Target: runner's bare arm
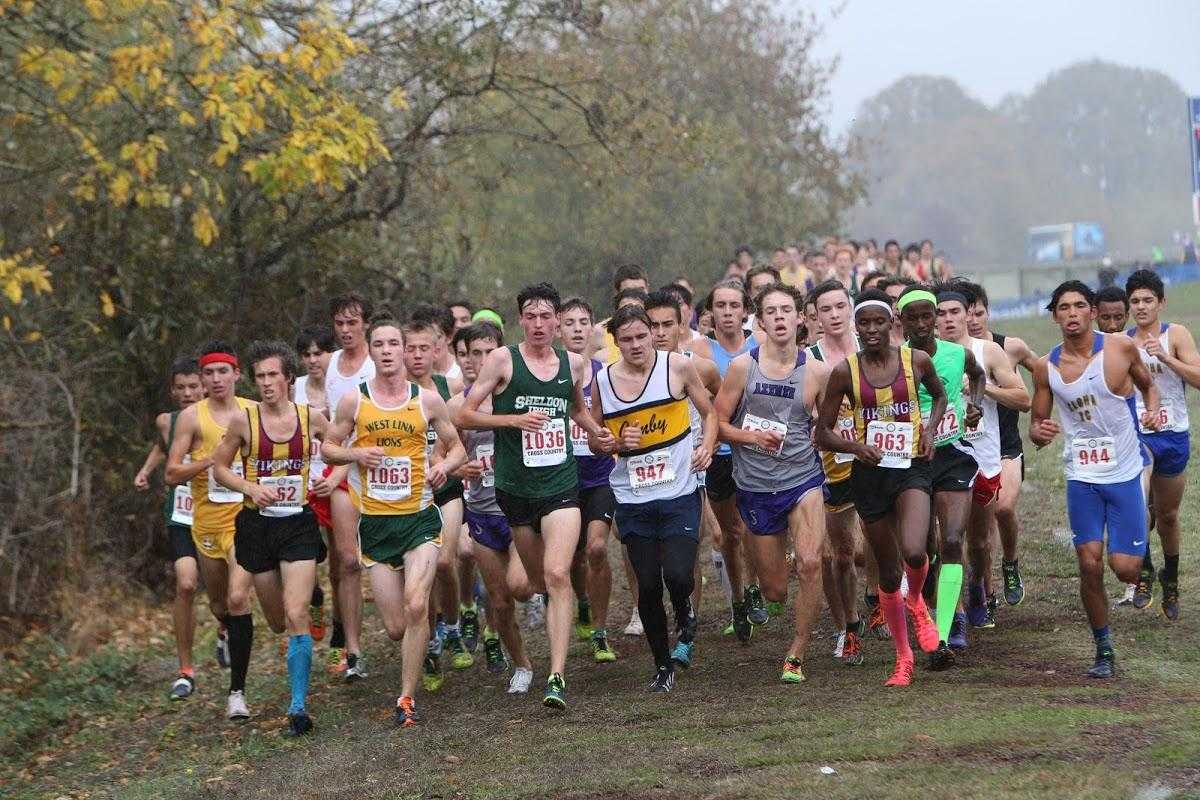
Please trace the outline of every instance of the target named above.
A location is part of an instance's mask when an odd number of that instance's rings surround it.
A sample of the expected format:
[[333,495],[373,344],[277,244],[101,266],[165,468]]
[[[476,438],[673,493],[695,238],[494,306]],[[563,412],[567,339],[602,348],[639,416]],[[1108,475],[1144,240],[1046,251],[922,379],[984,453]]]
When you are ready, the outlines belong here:
[[977,363],[972,351],[968,349],[965,353],[964,371],[968,381],[968,401],[964,415],[964,422],[967,428],[975,429],[982,416],[982,402],[986,380],[986,374],[981,365]]
[[721,377],[718,369],[714,361],[709,358],[693,356],[693,359],[702,382],[709,394],[710,398],[715,398],[720,389],[721,383]]
[[507,414],[499,415],[479,410],[484,399],[503,389],[511,378],[513,366],[511,351],[505,346],[492,351],[487,357],[453,423],[461,430],[482,430],[512,427],[533,432],[540,431],[548,417],[544,413],[533,411],[522,414]]
[[986,368],[990,370],[994,382],[985,386],[985,394],[999,404],[1021,412],[1028,412],[1030,407],[1030,397],[1024,382],[1017,373],[1004,350],[994,342],[986,342],[984,349]]
[[709,398],[709,393],[702,381],[693,361],[685,358],[671,359],[671,368],[675,371],[678,383],[684,386],[686,396],[692,403],[702,418],[704,435],[703,440],[693,450],[692,467],[694,471],[703,471],[709,466],[716,446],[718,423],[716,413]]
[[1157,386],[1137,351],[1132,339],[1124,337],[1123,345],[1127,344],[1129,352],[1129,376],[1137,390],[1141,392],[1145,408],[1141,420],[1142,427],[1147,430],[1155,431],[1161,426],[1160,409],[1161,397]]
[[193,448],[193,440],[197,430],[197,407],[193,405],[181,412],[176,422],[175,433],[168,452],[165,479],[168,485],[177,486],[188,482],[195,476],[207,470],[212,463],[211,457],[184,464],[183,459]]
[[[688,342],[688,347],[693,353],[693,354],[709,361],[712,361],[712,353],[711,346],[706,337],[701,337]],[[715,363],[712,365],[715,367]]]
[[805,405],[813,415],[819,413],[820,400],[827,384],[833,367],[825,362],[814,359],[806,359],[805,388]]
[[[590,415],[598,430],[596,435],[588,434],[589,446],[592,451],[598,453],[613,453],[617,452],[619,445],[617,440],[603,424],[603,411],[600,398],[598,381],[593,381],[590,388],[591,402]],[[603,430],[606,435],[600,434],[599,430]]]
[[1009,336],[1005,338],[1004,350],[1014,366],[1019,365],[1032,374],[1035,366],[1039,360],[1039,356],[1029,346],[1023,339],[1017,337]]
[[730,444],[746,446],[757,446],[772,452],[778,449],[783,439],[776,431],[744,430],[731,423],[746,386],[751,358],[750,354],[741,354],[731,362],[714,403],[719,427],[719,439]]
[[913,348],[912,353],[912,365],[918,381],[930,395],[932,402],[929,420],[925,427],[921,438],[922,454],[926,459],[931,459],[934,451],[933,445],[934,435],[947,408],[948,400],[945,390],[928,354],[923,351]]
[[1036,361],[1032,374],[1034,383],[1034,392],[1031,404],[1031,416],[1029,438],[1039,449],[1050,443],[1060,430],[1058,424],[1050,418],[1053,406],[1053,398],[1048,377],[1047,356]]
[[220,484],[232,490],[245,494],[260,508],[267,506],[277,497],[277,491],[269,489],[235,474],[230,467],[234,458],[239,456],[244,446],[249,442],[250,434],[248,421],[244,414],[239,414],[232,419],[212,455],[213,467],[213,478]]
[[466,462],[466,452],[457,430],[451,421],[445,402],[436,392],[421,392],[421,401],[429,423],[437,433],[439,445],[445,442],[447,449],[445,458],[428,468],[427,479],[433,488],[440,488],[446,481],[447,475],[455,471]]
[[1168,337],[1169,351],[1158,356],[1160,360],[1189,385],[1194,388],[1200,389],[1200,356],[1192,333],[1182,325],[1171,324],[1168,330]]
[[169,414],[163,413],[156,417],[155,425],[158,435],[141,467],[135,476],[134,485],[140,492],[149,488],[149,477],[165,459],[166,455],[161,443],[165,441],[169,427]]
[[606,430],[594,420],[583,398],[582,388],[589,382],[591,370],[591,363],[580,355],[567,352],[573,377],[571,406],[569,415],[572,421],[587,433],[590,438],[594,436],[602,440]]
[[327,463],[335,465],[363,464],[372,467],[380,463],[384,449],[379,447],[362,448],[350,447],[343,444],[350,436],[353,431],[357,413],[359,392],[347,392],[339,401],[335,414],[335,420],[330,426],[326,438],[322,443],[322,457]]

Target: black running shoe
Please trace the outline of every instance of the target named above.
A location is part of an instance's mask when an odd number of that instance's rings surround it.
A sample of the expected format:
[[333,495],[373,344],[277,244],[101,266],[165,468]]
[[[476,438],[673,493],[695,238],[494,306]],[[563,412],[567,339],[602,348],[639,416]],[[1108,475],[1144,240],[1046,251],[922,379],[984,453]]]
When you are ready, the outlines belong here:
[[311,733],[314,727],[313,723],[308,714],[304,712],[288,715],[289,725],[285,735],[291,737],[299,737]]
[[736,602],[732,604],[734,632],[740,643],[744,645],[749,643],[753,634],[753,626],[748,616],[746,604]]
[[1011,562],[1002,561],[1002,571],[1004,583],[1004,592],[1005,602],[1010,606],[1017,606],[1023,601],[1025,592],[1022,577],[1019,570],[1018,562],[1015,560]]
[[475,653],[479,644],[480,634],[479,619],[478,612],[474,610],[466,610],[461,613],[461,636],[464,647],[470,653]]
[[506,662],[499,638],[484,638],[484,644],[485,662],[487,671],[492,674],[502,674],[506,669]]
[[954,650],[949,647],[945,642],[941,642],[936,650],[930,654],[929,659],[928,668],[932,671],[941,671],[951,668],[954,664],[956,659]]
[[1179,594],[1178,579],[1166,579],[1164,570],[1159,570],[1158,579],[1162,589],[1162,613],[1169,621],[1176,622],[1179,617]]
[[753,625],[760,626],[764,625],[768,622],[770,617],[760,589],[757,585],[751,584],[744,588],[744,599],[749,620]]
[[1140,610],[1148,608],[1153,604],[1153,587],[1155,576],[1153,570],[1143,567],[1140,572],[1134,593],[1133,602],[1134,607]]
[[1115,671],[1115,652],[1111,646],[1103,646],[1097,648],[1095,661],[1093,667],[1088,670],[1087,675],[1090,678],[1101,679],[1108,679],[1114,677]]
[[657,670],[654,678],[649,687],[650,693],[668,693],[672,691],[675,685],[675,673],[673,669],[666,667],[662,667]]

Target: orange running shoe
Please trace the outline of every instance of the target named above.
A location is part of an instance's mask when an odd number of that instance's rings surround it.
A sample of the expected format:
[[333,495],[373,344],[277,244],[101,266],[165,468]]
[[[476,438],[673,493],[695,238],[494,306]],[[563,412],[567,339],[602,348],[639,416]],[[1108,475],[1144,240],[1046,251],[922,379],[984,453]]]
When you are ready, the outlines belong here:
[[337,675],[345,673],[348,668],[348,664],[346,656],[346,652],[344,648],[330,648],[326,657],[327,671],[330,674]]
[[415,706],[415,700],[411,697],[403,696],[398,698],[395,713],[395,721],[397,726],[406,728],[415,726],[420,721]]
[[862,639],[857,631],[847,631],[842,653],[843,662],[848,666],[861,666],[864,661]]
[[915,603],[906,599],[905,603],[909,612],[913,619],[914,627],[918,644],[921,650],[926,653],[931,653],[937,650],[940,639],[937,628],[922,597],[918,594]]
[[323,640],[326,630],[324,616],[324,609],[323,605],[310,606],[310,634],[314,643]]
[[805,677],[802,668],[802,661],[798,658],[790,657],[785,660],[781,677],[781,681],[789,683],[801,683],[805,681]]
[[872,608],[871,614],[867,623],[867,628],[878,640],[885,640],[891,637],[890,631],[888,630],[885,616],[881,604],[877,602]]
[[910,658],[902,660],[897,659],[892,676],[883,684],[887,687],[898,687],[911,685],[914,668],[914,661]]

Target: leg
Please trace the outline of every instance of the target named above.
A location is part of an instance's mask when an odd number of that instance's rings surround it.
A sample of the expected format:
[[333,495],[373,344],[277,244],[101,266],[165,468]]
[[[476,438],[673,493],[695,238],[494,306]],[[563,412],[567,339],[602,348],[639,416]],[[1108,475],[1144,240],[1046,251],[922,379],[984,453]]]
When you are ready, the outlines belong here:
[[838,597],[844,616],[843,627],[857,626],[860,617],[857,608],[858,584],[858,577],[855,563],[857,538],[856,525],[857,516],[852,506],[837,513],[826,513],[825,518],[829,542],[832,547],[831,573],[834,582],[833,593]]
[[519,565],[519,559],[511,550],[501,553],[481,545],[475,548],[475,559],[488,594],[490,613],[494,614],[493,627],[499,635],[514,665],[521,668],[532,669],[532,665],[527,653],[515,616],[515,602],[508,582],[509,562],[514,561]]
[[786,602],[788,590],[788,573],[786,561],[786,551],[788,540],[787,531],[781,531],[775,534],[763,535],[747,532],[744,537],[745,549],[750,555],[749,561],[755,568],[761,588],[766,599],[771,602]]
[[660,544],[662,578],[672,602],[678,628],[682,630],[689,626],[694,613],[691,603],[699,540],[686,536],[671,536]]
[[230,691],[244,691],[253,643],[253,618],[251,612],[250,596],[254,581],[253,576],[237,564],[232,546],[229,557],[228,600],[229,611],[227,619],[230,659]]
[[429,601],[438,560],[438,547],[431,542],[427,542],[404,554],[403,604],[405,628],[402,645],[402,674],[401,697],[413,697],[420,677],[429,632],[427,616]]
[[587,565],[587,595],[590,602],[593,626],[598,630],[606,629],[608,610],[612,587],[612,573],[608,555],[608,543],[609,523],[603,520],[593,520],[587,527],[586,559]]
[[210,610],[213,616],[224,626],[228,612],[229,565],[225,560],[211,558],[199,553],[198,566],[209,601]]
[[275,634],[283,633],[286,628],[284,596],[283,585],[279,569],[253,574],[252,579],[255,592],[269,628]]
[[358,549],[358,523],[359,513],[347,491],[337,488],[330,497],[334,536],[334,547],[337,551],[338,581],[330,581],[333,585],[348,654],[356,658],[361,652],[360,638],[362,618],[361,566]]
[[174,630],[180,671],[190,675],[194,670],[192,658],[195,624],[193,608],[199,578],[197,559],[190,557],[182,557],[173,562],[176,584],[173,611]]
[[463,517],[463,502],[460,497],[446,503],[440,507],[442,518],[442,545],[438,553],[437,576],[437,584],[439,588],[439,608],[451,633],[457,632],[459,619],[459,582],[458,563],[459,537],[461,533]]
[[543,542],[542,577],[549,599],[546,613],[547,631],[550,647],[550,670],[552,674],[563,675],[570,639],[573,611],[573,593],[570,580],[570,570],[580,533],[580,512],[577,507],[556,509],[542,518],[541,525]]
[[1019,528],[1016,510],[1021,488],[1023,462],[1021,458],[1008,458],[1001,461],[1001,488],[994,509],[995,522],[999,534],[1004,561],[1014,563],[1018,560],[1017,551]]
[[663,604],[663,573],[661,560],[660,543],[656,540],[634,535],[626,535],[623,542],[629,555],[639,586],[638,607],[646,638],[657,668],[670,670],[671,666],[668,642],[666,614]]
[[971,504],[971,493],[967,491],[940,491],[934,493],[934,503],[941,536],[941,541],[936,603],[938,632],[942,642],[947,640],[961,594],[962,582],[963,537]]
[[281,562],[279,573],[283,590],[282,602],[288,636],[287,666],[291,696],[288,715],[304,714],[311,673],[313,641],[310,632],[309,605],[313,589],[316,584],[316,561],[310,559],[290,562]]
[[900,554],[894,529],[897,523],[893,518],[897,512],[892,512],[882,518],[868,522],[864,521],[864,534],[875,561],[879,566],[879,582],[877,589],[880,607],[882,611],[895,648],[898,675],[904,668],[911,672],[914,656],[909,644],[907,622],[905,618],[904,603],[899,591],[901,579]]
[[475,586],[476,568],[474,552],[474,542],[466,533],[465,526],[459,529],[458,570],[459,599],[460,607],[464,608],[473,609],[475,605]]
[[807,492],[790,512],[788,518],[788,529],[795,556],[796,571],[799,579],[794,608],[794,635],[787,657],[803,660],[820,603],[821,591],[821,553],[825,539],[823,497],[820,490]]
[[1157,532],[1159,536],[1166,565],[1165,569],[1168,579],[1176,579],[1178,559],[1180,552],[1180,530],[1179,511],[1186,483],[1186,473],[1171,476],[1155,475],[1151,478],[1152,505],[1155,515]]
[[[710,547],[716,547],[719,528],[717,521],[707,497],[702,492],[701,501],[700,540],[702,544],[707,541]],[[697,558],[696,563],[692,601],[693,612],[698,616],[702,605],[703,583],[699,558]]]
[[744,591],[741,551],[741,541],[744,535],[744,524],[736,507],[736,500],[732,497],[723,500],[712,502],[712,508],[721,532],[721,550],[730,585],[732,597],[735,604],[741,603]]

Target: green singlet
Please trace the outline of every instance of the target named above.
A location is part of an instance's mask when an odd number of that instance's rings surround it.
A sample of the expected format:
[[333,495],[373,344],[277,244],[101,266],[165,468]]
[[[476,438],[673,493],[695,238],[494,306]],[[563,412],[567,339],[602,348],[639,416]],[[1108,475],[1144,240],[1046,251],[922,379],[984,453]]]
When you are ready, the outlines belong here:
[[559,368],[555,376],[546,382],[532,374],[525,362],[517,345],[508,345],[512,360],[512,376],[506,387],[493,399],[493,413],[497,415],[526,413],[532,409],[546,413],[550,418],[543,431],[531,433],[515,428],[498,428],[495,432],[495,488],[511,495],[528,498],[550,497],[575,490],[578,483],[577,466],[572,451],[569,430],[569,410],[573,392],[573,383],[569,357],[565,349],[553,348],[559,359]]
[[[965,369],[966,349],[961,345],[941,339],[935,339],[936,349],[931,358],[935,370],[943,385],[947,395],[947,409],[935,434],[934,444],[939,447],[962,439],[965,408],[962,394]],[[919,384],[918,395],[923,420],[928,420],[932,406],[932,399],[925,387]]]
[[[188,527],[172,521],[174,509],[176,491],[176,487],[167,486],[167,490],[164,498],[163,511],[165,519],[167,525],[171,525],[183,527]],[[162,443],[164,450],[164,454],[169,453],[171,441],[173,440],[174,433],[177,420],[181,412],[177,410],[170,413],[169,429],[166,441]]]
[[[449,500],[462,496],[463,484],[462,479],[454,476],[448,476],[446,483],[434,493],[435,504],[439,506],[443,505]],[[432,379],[440,396],[445,401],[449,401],[451,394],[447,378],[443,375],[433,374]],[[437,434],[431,425],[427,430],[427,440],[431,451],[437,441]]]

